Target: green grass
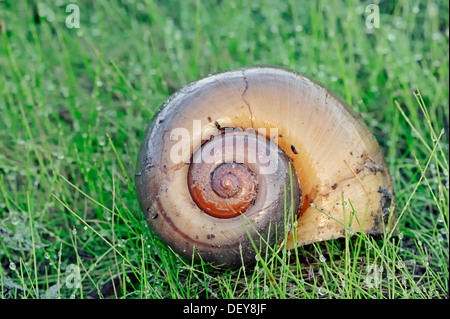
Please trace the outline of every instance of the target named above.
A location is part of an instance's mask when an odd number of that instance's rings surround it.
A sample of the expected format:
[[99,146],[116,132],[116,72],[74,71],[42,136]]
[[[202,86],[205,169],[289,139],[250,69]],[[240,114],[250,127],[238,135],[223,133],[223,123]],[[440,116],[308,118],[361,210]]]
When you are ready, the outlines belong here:
[[[0,298],[87,298],[113,280],[127,282],[108,291],[111,297],[130,298],[448,298],[449,173],[449,98],[449,4],[445,1],[380,1],[380,29],[367,29],[365,8],[370,2],[352,0],[344,1],[121,1],[117,0],[75,1],[80,7],[80,29],[68,29],[65,25],[67,0],[49,1],[1,0],[0,8]],[[185,84],[208,74],[228,69],[261,64],[286,67],[314,78],[342,96],[369,126],[381,145],[394,182],[398,207],[398,233],[374,238],[359,234],[344,239],[312,244],[289,252],[282,247],[260,258],[254,265],[232,270],[223,270],[181,259],[160,241],[148,228],[138,206],[133,183],[135,159],[144,132],[155,111],[170,94]]]

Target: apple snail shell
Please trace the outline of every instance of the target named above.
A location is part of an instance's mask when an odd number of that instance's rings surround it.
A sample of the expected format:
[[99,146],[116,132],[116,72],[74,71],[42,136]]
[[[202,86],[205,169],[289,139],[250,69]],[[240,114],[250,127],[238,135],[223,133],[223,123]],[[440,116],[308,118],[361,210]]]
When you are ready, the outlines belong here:
[[159,110],[147,131],[139,152],[136,170],[136,189],[141,208],[153,230],[181,256],[232,267],[255,259],[255,249],[264,252],[266,245],[273,245],[280,242],[289,231],[287,246],[301,245],[345,236],[346,229],[373,234],[383,231],[394,205],[392,183],[378,144],[364,123],[342,101],[327,90],[306,77],[279,68],[258,67],[230,71],[210,76],[189,84],[170,97]]

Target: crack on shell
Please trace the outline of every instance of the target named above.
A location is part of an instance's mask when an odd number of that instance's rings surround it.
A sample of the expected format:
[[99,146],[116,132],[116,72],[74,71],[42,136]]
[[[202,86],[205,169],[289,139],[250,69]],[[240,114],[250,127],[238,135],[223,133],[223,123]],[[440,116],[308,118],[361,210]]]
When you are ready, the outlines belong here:
[[243,68],[242,72],[242,76],[245,84],[245,87],[243,93],[241,94],[241,98],[244,103],[245,103],[249,111],[250,115],[250,119],[252,128],[254,128],[253,117],[253,113],[251,109],[250,103],[246,100],[245,95],[249,87],[249,83],[245,74],[245,70]]

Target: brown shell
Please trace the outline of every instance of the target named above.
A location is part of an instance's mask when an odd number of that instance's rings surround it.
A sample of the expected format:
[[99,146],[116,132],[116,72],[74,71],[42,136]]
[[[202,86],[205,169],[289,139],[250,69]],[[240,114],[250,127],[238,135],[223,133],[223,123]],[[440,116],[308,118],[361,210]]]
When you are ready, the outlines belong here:
[[[256,67],[225,72],[207,77],[188,85],[172,96],[163,106],[155,117],[146,135],[139,154],[136,170],[136,187],[141,206],[153,228],[169,232],[178,227],[176,216],[192,213],[199,209],[193,203],[186,184],[189,160],[193,153],[205,141],[224,127],[266,129],[266,136],[276,143],[290,160],[297,174],[302,192],[300,200],[303,204],[297,213],[298,220],[288,238],[288,247],[345,236],[346,230],[373,234],[382,232],[389,217],[394,217],[395,206],[391,179],[378,144],[362,120],[352,112],[348,106],[323,87],[305,77],[283,69],[263,67]],[[184,156],[182,163],[174,164],[170,159],[170,148],[181,141],[171,140],[171,131],[178,127],[184,127],[192,138],[183,147],[190,149],[190,154]],[[228,234],[227,224],[223,224],[206,232]],[[181,247],[180,251],[190,249],[192,245],[173,244]],[[172,233],[173,240],[188,240]],[[154,217],[162,213],[171,217],[164,219]],[[219,251],[224,242],[213,248]],[[201,121],[193,125],[192,119]]]

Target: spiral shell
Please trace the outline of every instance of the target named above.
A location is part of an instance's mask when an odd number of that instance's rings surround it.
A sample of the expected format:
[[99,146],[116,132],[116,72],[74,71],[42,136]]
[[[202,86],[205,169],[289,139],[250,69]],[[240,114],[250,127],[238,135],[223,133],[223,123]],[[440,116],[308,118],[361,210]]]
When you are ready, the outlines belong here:
[[[377,142],[361,119],[352,112],[349,107],[326,89],[305,77],[283,69],[262,67],[230,71],[210,76],[189,84],[173,95],[161,108],[147,131],[139,153],[136,169],[136,187],[139,201],[152,229],[177,252],[187,257],[192,256],[218,264],[235,265],[254,259],[255,249],[264,250],[264,245],[274,243],[258,240],[258,236],[280,237],[292,228],[287,241],[289,247],[345,236],[346,229],[373,234],[381,232],[389,218],[394,216],[393,190],[388,170]],[[227,160],[223,147],[215,147],[221,158],[203,169],[206,177],[195,177],[202,167],[193,168],[196,156],[213,141],[224,140],[243,134],[250,138],[263,138],[263,144],[278,149],[270,152],[278,158],[275,169],[261,177],[258,171],[261,165],[237,158],[233,152]],[[232,208],[223,216],[211,214],[199,203],[212,200],[205,193],[211,193],[213,198],[226,199],[229,203],[244,188],[243,184],[251,195]],[[199,197],[200,187],[191,185],[193,181],[211,188]],[[237,173],[230,173],[223,163],[235,166]],[[279,228],[280,233],[273,232]]]

